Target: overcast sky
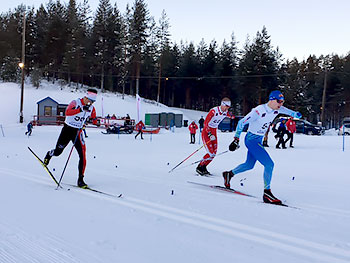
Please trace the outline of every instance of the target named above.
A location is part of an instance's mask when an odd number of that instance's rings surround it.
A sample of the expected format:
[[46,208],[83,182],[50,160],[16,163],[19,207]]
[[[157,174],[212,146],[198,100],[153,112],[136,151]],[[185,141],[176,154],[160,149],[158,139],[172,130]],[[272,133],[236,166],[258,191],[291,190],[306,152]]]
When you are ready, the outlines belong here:
[[[284,57],[291,59],[295,56],[299,60],[306,59],[310,54],[321,55],[333,54],[344,55],[350,53],[350,0],[291,0],[287,1],[279,0],[190,0],[145,0],[151,15],[158,21],[163,8],[166,12],[171,26],[170,31],[172,41],[179,43],[181,40],[198,44],[202,38],[207,44],[214,39],[221,45],[225,38],[228,42],[233,32],[240,49],[245,42],[248,35],[251,39],[255,37],[256,33],[266,26],[268,33],[271,37],[272,45],[279,48]],[[0,12],[5,12],[16,7],[21,3],[38,8],[41,3],[47,4],[48,0],[4,0],[0,6]],[[124,14],[126,4],[133,5],[134,0],[111,0],[112,5],[117,2],[119,10]],[[89,0],[91,10],[95,12],[100,0]],[[68,3],[68,0],[61,0],[61,2]],[[78,3],[83,0],[77,0]]]

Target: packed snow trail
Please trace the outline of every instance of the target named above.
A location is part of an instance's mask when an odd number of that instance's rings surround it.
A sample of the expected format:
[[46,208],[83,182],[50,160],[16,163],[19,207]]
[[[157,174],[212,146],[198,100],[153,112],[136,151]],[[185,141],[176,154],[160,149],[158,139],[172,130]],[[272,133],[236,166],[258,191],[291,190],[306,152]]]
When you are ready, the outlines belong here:
[[[139,199],[128,196],[121,199],[119,198],[102,195],[80,189],[76,189],[77,193],[88,196],[92,198],[96,198],[117,204],[162,217],[175,221],[217,232],[221,234],[243,239],[257,243],[259,243],[264,246],[268,246],[274,249],[279,249],[321,262],[348,263],[350,259],[350,251],[313,242],[303,239],[261,229],[232,221],[222,219],[193,212],[186,210]],[[41,184],[47,185],[47,183],[37,179],[24,175],[16,174],[15,170],[11,171],[1,168],[1,172],[10,176],[15,176],[27,180],[34,181]],[[277,206],[274,209],[282,209]]]

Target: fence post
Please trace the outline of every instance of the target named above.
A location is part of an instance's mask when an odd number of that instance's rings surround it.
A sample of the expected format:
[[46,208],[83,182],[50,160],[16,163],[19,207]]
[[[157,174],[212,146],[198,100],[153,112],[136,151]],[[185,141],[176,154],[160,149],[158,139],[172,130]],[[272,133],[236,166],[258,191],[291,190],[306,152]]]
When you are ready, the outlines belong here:
[[0,126],[2,133],[3,137],[5,137],[5,136],[2,124],[0,124]]

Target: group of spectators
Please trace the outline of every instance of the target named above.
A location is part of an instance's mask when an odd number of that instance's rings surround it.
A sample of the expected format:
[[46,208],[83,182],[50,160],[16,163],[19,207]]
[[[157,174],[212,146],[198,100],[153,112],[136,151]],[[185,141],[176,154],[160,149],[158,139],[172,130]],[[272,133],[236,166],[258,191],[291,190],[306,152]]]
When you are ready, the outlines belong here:
[[[296,123],[291,116],[289,119],[283,118],[281,118],[279,122],[275,125],[272,126],[272,130],[277,134],[274,136],[278,141],[275,148],[280,149],[281,149],[280,145],[281,147],[282,145],[282,149],[287,149],[286,145],[289,140],[289,146],[290,148],[294,148],[293,143],[293,136],[296,131]],[[266,147],[268,147],[267,143],[267,139],[266,142],[264,141],[265,142],[263,145]],[[287,135],[286,139],[285,135]]]

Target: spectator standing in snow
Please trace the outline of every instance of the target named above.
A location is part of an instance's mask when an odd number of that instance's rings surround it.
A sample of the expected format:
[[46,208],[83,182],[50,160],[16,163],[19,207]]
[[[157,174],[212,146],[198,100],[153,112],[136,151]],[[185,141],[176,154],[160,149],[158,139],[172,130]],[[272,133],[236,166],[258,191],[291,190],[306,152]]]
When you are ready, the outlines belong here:
[[290,146],[288,147],[293,148],[294,148],[293,143],[293,137],[295,136],[293,136],[296,131],[296,123],[291,116],[286,123],[287,129],[287,133],[288,137],[285,142],[286,143],[287,143],[289,139],[290,141]]
[[233,117],[227,112],[231,106],[231,102],[229,98],[223,98],[220,105],[215,107],[211,109],[206,117],[204,122],[204,126],[202,132],[202,137],[203,143],[208,153],[202,158],[202,160],[196,168],[196,172],[201,175],[206,175],[210,174],[206,168],[209,163],[213,160],[216,155],[217,149],[217,129],[222,120],[226,117]]
[[98,125],[96,117],[96,110],[92,104],[96,101],[97,95],[97,91],[94,89],[88,89],[86,95],[82,98],[74,100],[69,104],[66,110],[65,115],[66,115],[65,122],[58,139],[56,145],[55,149],[48,151],[44,159],[44,164],[48,165],[52,156],[59,156],[63,151],[70,141],[72,141],[79,155],[78,174],[78,178],[77,185],[82,188],[86,188],[88,186],[84,181],[84,174],[86,166],[86,147],[84,139],[82,133],[82,126],[87,118],[91,118],[94,125]]
[[190,144],[195,144],[195,139],[196,131],[198,128],[197,124],[193,121],[192,122],[189,126],[190,136]]
[[199,124],[200,131],[201,133],[204,127],[204,119],[202,115],[198,122]]
[[278,143],[276,144],[276,148],[279,149],[280,149],[280,145],[282,145],[282,149],[286,149],[285,143],[284,136],[287,132],[286,123],[286,119],[282,118],[280,122],[279,126],[277,130],[277,134],[275,136],[276,139],[278,139]]
[[25,135],[29,134],[27,135],[30,136],[31,136],[32,131],[33,127],[33,125],[32,121],[28,123],[27,126],[27,132],[26,130]]
[[135,140],[139,134],[141,134],[141,138],[143,141],[143,130],[145,127],[144,123],[143,123],[141,119],[136,125],[135,128],[137,132],[138,130],[138,132],[135,136]]
[[229,146],[229,151],[234,151],[239,148],[239,139],[245,125],[249,124],[248,130],[245,139],[245,144],[248,149],[246,161],[230,171],[224,171],[223,174],[225,187],[230,189],[230,180],[235,175],[251,169],[255,166],[256,161],[259,161],[264,167],[264,188],[263,201],[267,203],[276,204],[282,204],[282,202],[271,193],[271,182],[274,163],[262,144],[263,137],[274,118],[280,113],[295,117],[300,118],[301,114],[282,106],[284,102],[284,96],[280,91],[276,90],[270,93],[268,103],[259,105],[251,110],[251,112],[238,122],[235,136],[233,141]]

